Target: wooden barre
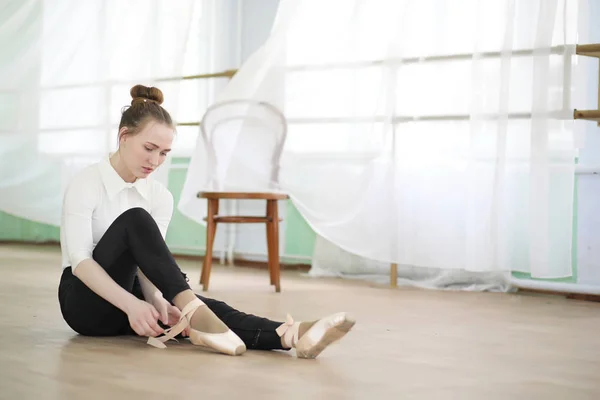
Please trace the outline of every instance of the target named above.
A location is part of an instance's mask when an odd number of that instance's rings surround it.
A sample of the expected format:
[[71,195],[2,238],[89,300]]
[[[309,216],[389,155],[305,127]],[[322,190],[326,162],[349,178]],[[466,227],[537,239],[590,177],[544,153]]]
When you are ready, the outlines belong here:
[[600,44],[586,44],[582,45],[577,45],[576,48],[576,54],[579,55],[594,57],[600,57]]

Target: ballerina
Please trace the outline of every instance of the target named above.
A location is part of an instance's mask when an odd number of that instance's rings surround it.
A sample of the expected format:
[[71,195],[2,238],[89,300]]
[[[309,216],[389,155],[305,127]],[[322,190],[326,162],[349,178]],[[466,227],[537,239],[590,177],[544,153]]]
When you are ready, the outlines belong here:
[[164,241],[173,211],[173,196],[163,184],[148,178],[164,161],[171,148],[175,132],[172,116],[162,107],[163,95],[159,88],[136,85],[129,91],[132,97],[131,106],[123,111],[118,133],[119,149],[107,158],[80,171],[70,182],[64,196],[60,235],[63,270],[59,286],[59,301],[63,319],[78,334],[92,336],[111,336],[131,334],[148,337],[148,345],[164,348],[164,343],[178,335],[188,337],[193,344],[211,348],[225,354],[240,355],[248,349],[275,350],[288,350],[295,348],[299,358],[315,358],[329,345],[343,337],[356,322],[343,311],[315,321],[295,322],[289,315],[283,323],[239,311],[223,302],[195,294]]

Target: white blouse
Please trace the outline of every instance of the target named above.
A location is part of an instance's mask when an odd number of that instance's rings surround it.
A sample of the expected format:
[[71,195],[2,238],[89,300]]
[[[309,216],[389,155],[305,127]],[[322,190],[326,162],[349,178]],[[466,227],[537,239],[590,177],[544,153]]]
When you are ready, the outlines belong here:
[[74,271],[81,261],[92,257],[92,253],[96,245],[115,219],[125,211],[139,206],[149,212],[156,222],[164,239],[173,213],[173,197],[166,187],[159,182],[149,178],[137,180],[133,183],[127,183],[118,174],[107,158],[99,162],[85,168],[74,176],[67,188],[64,197],[62,209],[60,236],[63,268],[71,266]]

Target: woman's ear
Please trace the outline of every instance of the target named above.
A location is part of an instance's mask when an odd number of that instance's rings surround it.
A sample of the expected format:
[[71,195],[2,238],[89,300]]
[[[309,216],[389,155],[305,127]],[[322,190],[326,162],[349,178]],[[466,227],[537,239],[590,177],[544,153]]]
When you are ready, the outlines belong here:
[[127,138],[128,134],[128,129],[127,127],[123,127],[119,130],[118,137],[119,141],[119,145],[125,144],[124,143]]

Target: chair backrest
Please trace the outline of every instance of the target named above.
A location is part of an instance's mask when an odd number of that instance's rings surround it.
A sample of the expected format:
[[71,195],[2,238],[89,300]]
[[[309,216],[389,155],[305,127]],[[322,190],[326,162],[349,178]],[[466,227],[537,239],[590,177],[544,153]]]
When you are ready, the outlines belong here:
[[279,189],[279,176],[280,160],[285,142],[287,131],[286,119],[280,110],[268,103],[254,100],[230,100],[214,104],[208,108],[201,121],[201,132],[207,151],[207,167],[210,189],[222,191],[262,191]]

